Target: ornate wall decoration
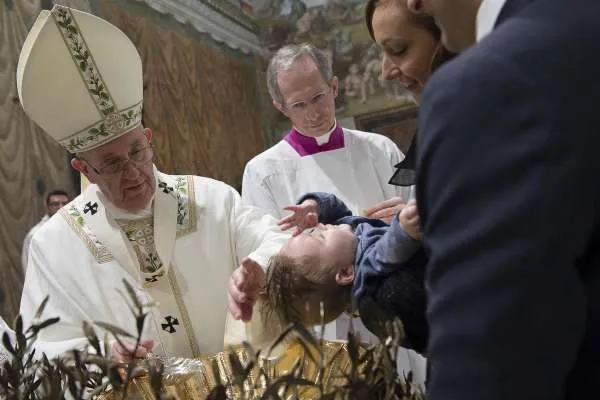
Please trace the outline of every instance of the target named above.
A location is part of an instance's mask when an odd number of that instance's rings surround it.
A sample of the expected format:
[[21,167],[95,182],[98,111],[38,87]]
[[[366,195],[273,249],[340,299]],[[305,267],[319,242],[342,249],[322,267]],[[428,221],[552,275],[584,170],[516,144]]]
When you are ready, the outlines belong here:
[[[274,52],[282,46],[289,43],[311,42],[326,52],[332,58],[334,71],[340,82],[341,91],[336,102],[338,118],[371,113],[386,109],[410,106],[414,104],[412,98],[399,82],[379,80],[381,65],[378,48],[371,40],[364,22],[364,7],[366,2],[362,0],[254,0],[253,7],[255,16],[260,28],[261,54],[266,61]],[[281,116],[278,121],[284,121]]]
[[417,106],[402,107],[387,109],[355,116],[356,129],[383,134],[391,138],[403,152],[407,151],[412,141],[418,125],[418,114],[419,110]]
[[227,1],[221,0],[135,0],[145,3],[160,13],[169,14],[182,24],[189,24],[202,33],[207,33],[215,40],[248,54],[259,51],[259,44],[257,32],[258,28],[254,22],[237,7]]
[[213,40],[188,25],[180,24],[171,14],[162,14],[146,5],[146,0],[93,0],[92,4],[97,14],[117,26],[131,38],[140,53],[144,67],[145,80],[143,123],[153,130],[157,165],[165,173],[200,175],[222,180],[239,189],[245,162],[264,148],[261,108],[257,86],[255,57],[226,46],[216,46]]
[[24,237],[30,228],[40,221],[45,212],[45,192],[54,189],[62,189],[74,194],[76,188],[72,178],[68,155],[64,149],[45,134],[32,122],[27,118],[19,103],[16,86],[16,67],[21,47],[29,29],[41,9],[42,2],[38,0],[26,0],[8,1],[0,1],[0,187],[0,255],[0,313],[7,321],[11,321],[18,311],[24,274],[21,262],[21,250]]

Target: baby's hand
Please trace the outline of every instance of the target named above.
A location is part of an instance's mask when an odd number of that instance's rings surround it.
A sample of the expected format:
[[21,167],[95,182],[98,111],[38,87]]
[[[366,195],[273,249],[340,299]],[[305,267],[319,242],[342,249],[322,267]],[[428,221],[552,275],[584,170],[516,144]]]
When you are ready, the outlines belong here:
[[416,240],[421,240],[421,230],[419,217],[415,199],[411,199],[406,205],[400,212],[398,216],[400,224],[403,230],[411,237]]
[[305,230],[314,227],[318,224],[318,215],[319,211],[318,203],[312,199],[308,199],[299,205],[290,205],[282,208],[285,210],[294,212],[292,214],[279,220],[278,223],[282,230],[287,230],[295,226],[296,228],[292,236],[297,236]]

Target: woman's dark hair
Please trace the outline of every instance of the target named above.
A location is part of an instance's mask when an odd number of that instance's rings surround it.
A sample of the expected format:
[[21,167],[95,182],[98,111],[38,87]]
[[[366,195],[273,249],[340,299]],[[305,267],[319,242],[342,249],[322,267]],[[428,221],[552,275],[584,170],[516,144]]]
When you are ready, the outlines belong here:
[[[418,14],[411,12],[407,8],[407,15],[408,21],[428,31],[436,40],[441,41],[441,30],[436,24],[434,19],[432,16],[425,14]],[[368,0],[368,1],[365,7],[365,21],[371,38],[375,41],[372,22],[375,9],[379,6],[392,2],[401,2],[404,0]],[[441,44],[432,61],[431,70],[433,71],[442,64],[455,56],[455,54],[449,51]]]

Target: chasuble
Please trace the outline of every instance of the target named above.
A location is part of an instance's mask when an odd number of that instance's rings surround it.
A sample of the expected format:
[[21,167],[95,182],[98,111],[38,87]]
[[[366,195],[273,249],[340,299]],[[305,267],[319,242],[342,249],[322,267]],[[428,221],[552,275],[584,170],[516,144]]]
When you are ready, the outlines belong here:
[[246,255],[266,268],[269,257],[277,252],[290,235],[280,232],[273,217],[256,208],[241,205],[240,196],[234,189],[219,181],[195,176],[170,176],[155,171],[156,189],[152,208],[135,215],[117,209],[108,202],[95,184],[89,185],[84,192],[49,220],[33,237],[21,308],[25,323],[29,323],[46,293],[51,296],[43,316],[61,318],[60,322],[41,332],[40,336],[45,352],[64,347],[64,342],[82,337],[82,321],[102,321],[116,325],[131,333],[136,333],[135,322],[127,303],[123,280],[128,280],[143,303],[155,302],[146,324],[144,337],[155,341],[154,353],[169,356],[194,357],[223,350],[224,341],[241,342],[245,337],[244,324],[233,319],[228,312],[226,291],[230,275]]

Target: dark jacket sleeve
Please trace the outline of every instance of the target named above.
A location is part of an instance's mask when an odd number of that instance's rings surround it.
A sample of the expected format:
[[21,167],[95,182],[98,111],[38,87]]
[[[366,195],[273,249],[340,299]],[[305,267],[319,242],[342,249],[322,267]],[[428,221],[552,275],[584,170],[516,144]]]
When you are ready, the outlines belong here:
[[389,227],[374,227],[364,223],[359,225],[355,231],[358,241],[356,256],[355,277],[352,290],[354,306],[358,308],[361,318],[367,327],[380,338],[385,338],[389,335],[385,330],[385,321],[396,318],[402,321],[406,336],[403,346],[411,348],[421,353],[425,351],[428,334],[428,329],[425,317],[425,296],[424,283],[425,259],[420,242],[410,237],[402,229],[396,216]]
[[352,213],[345,204],[345,203],[336,196],[332,194],[321,192],[313,192],[311,193],[307,193],[298,200],[297,205],[308,199],[313,199],[318,203],[319,209],[319,222],[325,224],[334,224],[338,219],[352,215]]
[[428,351],[431,373],[427,396],[429,400],[564,399],[566,379],[573,365],[584,330],[585,318],[584,287],[575,268],[575,260],[585,246],[593,219],[591,201],[576,196],[586,187],[584,165],[575,155],[570,135],[555,124],[552,117],[564,111],[551,108],[541,91],[509,61],[492,52],[482,53],[478,46],[437,71],[427,86],[421,108],[417,150],[417,199],[429,261],[427,270],[428,316],[430,335]]
[[398,318],[402,323],[405,335],[402,346],[413,350],[421,354],[425,354],[429,333],[428,324],[426,318],[426,299],[424,283],[425,267],[428,260],[422,247],[409,261],[386,277],[374,282],[375,290],[369,295],[362,296],[357,303],[360,316],[365,326],[382,340],[390,335],[386,322]]

